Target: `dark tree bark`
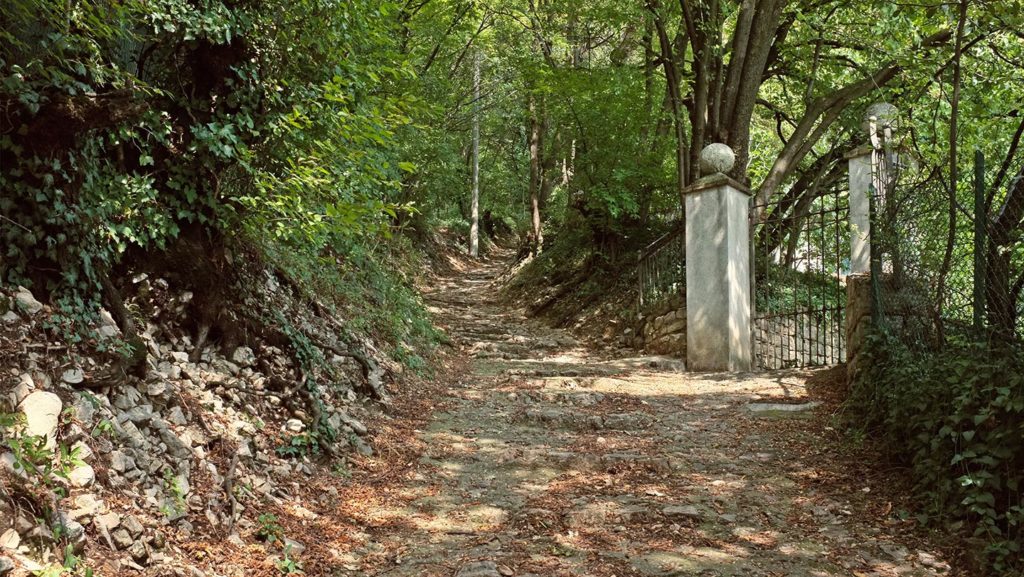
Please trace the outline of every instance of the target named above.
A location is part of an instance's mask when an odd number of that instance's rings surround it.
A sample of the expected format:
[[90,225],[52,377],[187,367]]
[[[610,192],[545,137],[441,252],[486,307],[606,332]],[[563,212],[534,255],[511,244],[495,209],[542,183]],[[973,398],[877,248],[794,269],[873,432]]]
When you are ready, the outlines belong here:
[[530,95],[528,105],[529,111],[529,140],[530,172],[529,187],[531,218],[531,253],[535,256],[539,254],[543,246],[543,234],[540,207],[540,201],[543,175],[541,154],[542,154],[544,131],[536,96]]

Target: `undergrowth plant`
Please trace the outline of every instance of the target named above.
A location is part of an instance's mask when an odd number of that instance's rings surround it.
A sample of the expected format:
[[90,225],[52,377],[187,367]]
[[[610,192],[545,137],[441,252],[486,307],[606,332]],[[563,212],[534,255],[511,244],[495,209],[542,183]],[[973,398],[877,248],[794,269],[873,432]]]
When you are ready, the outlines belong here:
[[894,337],[881,331],[873,335],[866,347],[866,377],[855,386],[845,407],[853,425],[881,440],[885,450],[911,467],[922,509],[919,519],[935,525],[954,529],[968,527],[990,570],[1005,572],[1022,569],[1021,542],[1024,537],[1024,500],[1021,489],[1024,484],[1024,350],[1017,346],[951,343],[941,352],[914,351]]
[[50,446],[45,436],[31,435],[24,432],[24,415],[20,413],[0,413],[0,444],[8,448],[13,456],[13,469],[32,483],[46,488],[51,491],[59,498],[66,497],[66,487],[70,473],[73,469],[84,464],[80,448],[61,443]]

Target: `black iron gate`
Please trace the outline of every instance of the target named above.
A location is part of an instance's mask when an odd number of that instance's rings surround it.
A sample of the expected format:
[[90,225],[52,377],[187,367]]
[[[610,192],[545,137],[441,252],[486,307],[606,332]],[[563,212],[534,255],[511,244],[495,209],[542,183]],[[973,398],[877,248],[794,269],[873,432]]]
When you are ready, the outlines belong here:
[[793,190],[767,205],[753,206],[752,213],[755,224],[751,233],[752,251],[753,338],[756,367],[769,370],[788,368],[835,365],[845,360],[845,315],[846,299],[845,280],[850,261],[848,193],[836,187],[826,191]]

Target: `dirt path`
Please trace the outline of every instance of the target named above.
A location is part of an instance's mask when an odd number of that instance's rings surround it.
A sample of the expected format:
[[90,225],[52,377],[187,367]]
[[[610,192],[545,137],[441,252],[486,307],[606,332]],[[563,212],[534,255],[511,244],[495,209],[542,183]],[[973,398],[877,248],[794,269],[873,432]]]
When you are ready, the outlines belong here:
[[936,552],[921,549],[867,474],[841,461],[830,447],[838,439],[820,417],[753,413],[750,403],[773,401],[797,402],[805,397],[805,374],[781,372],[763,375],[688,375],[671,361],[652,359],[596,359],[564,333],[539,326],[497,303],[495,279],[504,263],[495,259],[450,279],[441,279],[425,296],[470,366],[461,382],[437,385],[435,393],[449,399],[444,406],[420,406],[420,427],[410,431],[405,452],[382,449],[381,461],[401,455],[410,462],[393,464],[386,497],[368,495],[357,516],[368,528],[343,565],[360,575],[473,577],[590,575],[813,576],[940,575],[949,571]]

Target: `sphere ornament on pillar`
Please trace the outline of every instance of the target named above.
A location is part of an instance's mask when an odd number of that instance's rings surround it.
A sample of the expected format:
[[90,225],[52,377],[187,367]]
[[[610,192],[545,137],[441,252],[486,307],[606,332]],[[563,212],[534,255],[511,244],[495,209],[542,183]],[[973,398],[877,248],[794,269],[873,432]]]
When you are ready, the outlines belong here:
[[735,153],[728,145],[720,143],[712,143],[705,147],[700,154],[700,162],[701,174],[706,176],[718,173],[727,173],[731,171],[735,163]]
[[870,124],[873,118],[879,132],[888,127],[892,133],[898,129],[898,110],[896,106],[883,102],[871,104],[867,109],[864,116],[862,127],[865,132],[870,131]]

